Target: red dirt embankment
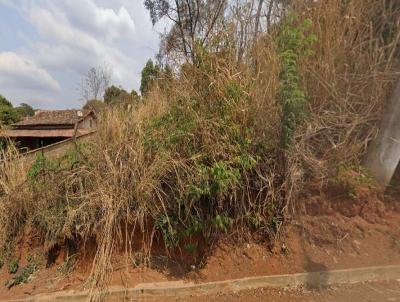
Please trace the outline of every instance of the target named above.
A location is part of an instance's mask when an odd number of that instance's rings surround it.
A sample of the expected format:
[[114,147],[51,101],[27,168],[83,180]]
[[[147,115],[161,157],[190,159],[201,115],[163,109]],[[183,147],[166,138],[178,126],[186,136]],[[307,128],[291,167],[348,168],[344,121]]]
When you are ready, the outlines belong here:
[[[334,190],[322,192],[317,188],[309,187],[299,202],[299,215],[288,223],[281,236],[273,246],[254,240],[244,240],[240,242],[227,238],[218,242],[210,249],[210,253],[201,264],[182,261],[179,255],[168,259],[160,254],[153,257],[153,268],[137,267],[127,261],[124,255],[115,256],[111,285],[120,285],[132,287],[140,283],[173,280],[186,280],[203,282],[264,275],[305,272],[381,265],[400,264],[400,198],[394,195],[385,197],[381,194],[372,193],[368,190],[362,190],[352,197],[339,193]],[[0,285],[0,301],[9,298],[20,298],[40,293],[82,288],[90,273],[91,261],[79,259],[75,266],[75,270],[68,274],[60,272],[64,264],[63,254],[61,253],[52,267],[35,272],[27,284],[18,285],[9,289]],[[0,284],[3,284],[12,277],[4,266],[0,272]],[[28,245],[24,244],[20,250],[21,262],[27,253]]]

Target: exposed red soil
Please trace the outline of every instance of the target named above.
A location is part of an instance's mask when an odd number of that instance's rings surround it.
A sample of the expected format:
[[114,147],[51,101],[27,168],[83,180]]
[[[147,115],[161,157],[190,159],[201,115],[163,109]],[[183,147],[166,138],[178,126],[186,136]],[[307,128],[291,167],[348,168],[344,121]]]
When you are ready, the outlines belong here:
[[[276,242],[272,250],[267,244],[254,241],[239,242],[228,238],[220,241],[213,246],[211,253],[202,264],[172,262],[160,254],[152,259],[155,264],[153,268],[134,267],[123,255],[116,256],[113,263],[114,269],[110,285],[133,287],[141,283],[180,280],[203,282],[240,278],[261,275],[281,274],[382,265],[400,264],[400,213],[399,209],[400,199],[395,196],[385,197],[385,204],[381,201],[384,197],[366,190],[357,192],[357,196],[352,197],[330,191],[322,192],[317,188],[310,187],[299,202],[299,216],[288,223],[280,238]],[[34,274],[29,282],[9,289],[0,285],[0,300],[25,297],[40,293],[74,289],[82,289],[90,273],[92,261],[90,255],[78,261],[73,272],[66,275],[59,272],[59,266],[63,264],[63,255],[62,250],[53,265],[46,269],[42,268]],[[11,277],[4,266],[0,271],[0,284],[4,284]],[[30,246],[22,243],[19,253],[22,262]]]

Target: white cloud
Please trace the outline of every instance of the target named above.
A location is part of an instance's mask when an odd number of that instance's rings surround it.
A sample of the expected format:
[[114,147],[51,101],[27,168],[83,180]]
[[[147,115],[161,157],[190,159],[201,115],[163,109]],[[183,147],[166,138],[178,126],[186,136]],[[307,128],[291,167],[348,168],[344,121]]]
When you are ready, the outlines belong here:
[[39,67],[29,59],[13,52],[0,52],[0,88],[7,89],[18,87],[24,90],[36,90],[41,89],[53,91],[61,90],[59,84],[46,70]]
[[[111,43],[114,39],[123,37],[128,38],[134,35],[135,31],[135,24],[125,7],[120,7],[118,13],[111,9],[107,9],[96,6],[93,1],[89,0],[71,1],[38,1],[24,8],[31,22],[45,38],[64,43],[87,43],[86,39],[91,38],[100,41]],[[83,41],[79,40],[84,37]]]
[[[44,94],[49,92],[38,87],[37,92],[30,94],[32,99],[41,100],[56,100],[49,103],[49,107],[77,107],[81,105],[76,88],[82,77],[90,68],[105,63],[113,69],[113,84],[121,85],[128,90],[139,87],[141,70],[147,59],[154,56],[158,47],[158,34],[152,27],[148,13],[145,9],[142,0],[67,0],[63,1],[45,0],[0,0],[0,4],[5,4],[14,9],[19,16],[24,29],[10,26],[8,30],[23,35],[23,46],[16,49],[10,49],[26,61],[59,82],[61,87],[60,93]],[[28,102],[30,96],[17,90],[10,95]],[[0,50],[11,50],[5,48],[0,45]],[[14,85],[23,88],[23,83]]]
[[98,36],[103,36],[109,41],[115,38],[132,35],[135,31],[135,24],[127,9],[123,6],[119,7],[118,12],[117,12],[112,9],[98,6],[92,1],[71,0],[69,1],[65,1],[59,2],[59,6],[64,12],[71,24],[73,24],[83,30]]
[[116,39],[121,38],[125,39],[124,43],[134,43],[135,25],[131,17],[125,7],[120,7],[117,14],[113,9],[107,9],[96,6],[92,0],[81,1],[71,0],[72,1],[54,2],[45,1],[46,5],[30,5],[25,8],[31,23],[38,31],[45,42],[35,43],[36,59],[40,64],[51,69],[68,68],[81,75],[91,67],[105,62],[113,68],[115,81],[125,84],[130,84],[127,80],[132,70],[135,66],[135,60],[123,52],[119,50]]

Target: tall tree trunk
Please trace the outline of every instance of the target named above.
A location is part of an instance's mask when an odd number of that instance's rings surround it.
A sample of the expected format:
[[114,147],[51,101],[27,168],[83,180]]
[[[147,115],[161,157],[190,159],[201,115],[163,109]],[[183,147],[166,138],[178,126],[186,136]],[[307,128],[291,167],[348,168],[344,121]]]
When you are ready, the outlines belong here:
[[177,11],[177,16],[178,20],[177,25],[178,25],[181,36],[183,46],[183,50],[186,58],[187,60],[188,56],[187,44],[183,27],[180,8],[180,4],[178,0],[175,0],[176,7]]
[[272,12],[274,4],[274,0],[271,0],[269,4],[267,16],[267,31],[271,30],[270,29],[271,24],[271,20]]
[[255,39],[257,38],[259,30],[260,24],[261,13],[262,7],[264,0],[259,0],[257,11],[255,18],[255,22],[254,35]]

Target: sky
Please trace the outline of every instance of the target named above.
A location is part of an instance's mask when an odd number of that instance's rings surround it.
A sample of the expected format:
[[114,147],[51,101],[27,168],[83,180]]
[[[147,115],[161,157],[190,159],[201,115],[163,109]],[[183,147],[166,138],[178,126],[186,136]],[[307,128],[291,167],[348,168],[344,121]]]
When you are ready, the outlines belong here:
[[81,108],[84,103],[79,94],[79,83],[90,68],[103,65],[111,66],[112,72],[112,84],[120,86],[129,91],[133,89],[138,90],[140,83],[140,74],[145,62],[156,54],[159,44],[159,35],[164,29],[162,23],[153,29],[149,16],[143,4],[144,0],[0,0],[0,93],[14,104],[27,103],[35,108],[50,109]]

